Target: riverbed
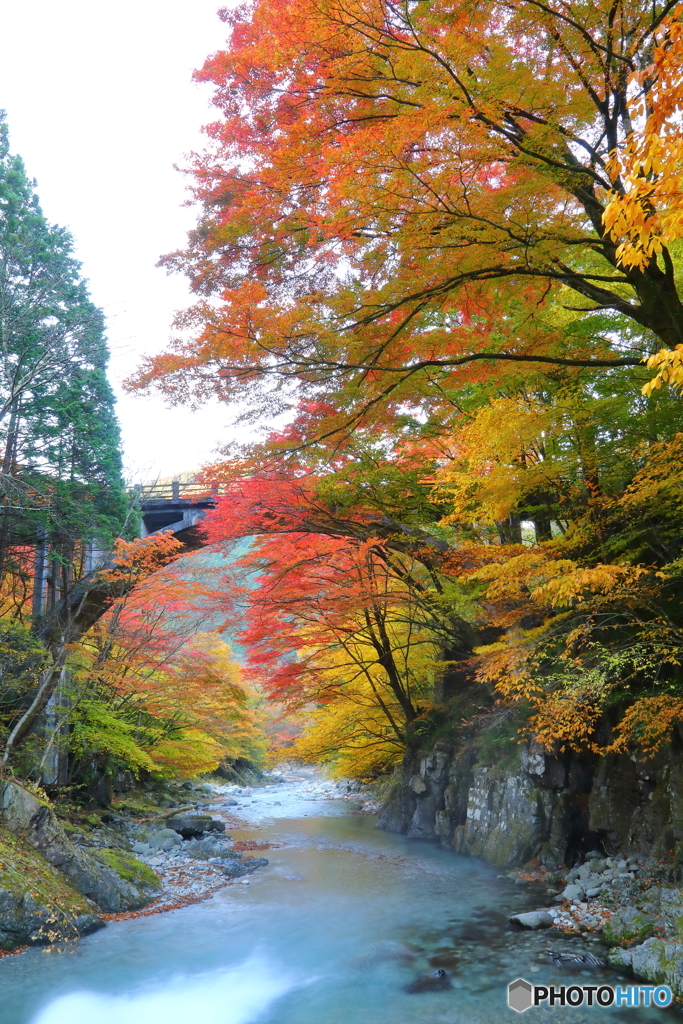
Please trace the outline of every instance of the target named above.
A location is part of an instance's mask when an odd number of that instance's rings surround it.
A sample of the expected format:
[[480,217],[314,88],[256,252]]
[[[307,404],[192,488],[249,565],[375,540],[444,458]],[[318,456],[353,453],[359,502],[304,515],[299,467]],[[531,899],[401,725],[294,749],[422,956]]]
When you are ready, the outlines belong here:
[[[615,984],[624,981],[608,969],[582,973],[553,966],[543,954],[544,948],[601,952],[594,939],[514,931],[507,921],[511,914],[543,905],[544,891],[518,887],[491,866],[377,830],[375,816],[359,813],[349,801],[323,799],[311,791],[312,774],[305,772],[284,782],[240,795],[235,808],[218,791],[213,813],[237,815],[245,827],[230,830],[235,839],[273,844],[262,853],[270,862],[245,880],[230,884],[206,901],[176,911],[112,923],[71,950],[50,952],[35,948],[0,962],[0,1024],[217,1024],[500,1024],[501,1019],[520,1020],[506,1005],[507,984],[520,976],[535,984]],[[672,1013],[656,1009],[575,1009],[556,1007],[530,1010],[530,1022],[625,1020],[635,1023],[673,1020]],[[410,982],[439,968],[448,971],[453,987],[444,991],[407,993]]]

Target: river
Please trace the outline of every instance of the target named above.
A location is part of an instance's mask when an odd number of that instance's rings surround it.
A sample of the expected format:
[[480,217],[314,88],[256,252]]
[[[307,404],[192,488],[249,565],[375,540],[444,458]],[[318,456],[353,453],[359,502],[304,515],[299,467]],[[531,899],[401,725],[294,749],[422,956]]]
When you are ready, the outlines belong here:
[[[49,953],[37,948],[0,961],[0,1024],[258,1024],[500,1024],[501,1020],[527,1020],[506,1007],[507,983],[522,975],[534,984],[607,984],[622,981],[606,970],[590,977],[554,967],[541,958],[544,947],[587,949],[599,954],[602,947],[579,938],[549,938],[547,933],[514,932],[507,922],[510,914],[542,905],[543,893],[518,888],[488,865],[377,830],[373,816],[356,814],[343,800],[312,800],[301,790],[311,778],[304,773],[299,779],[255,790],[236,812],[249,826],[232,835],[277,845],[263,854],[271,863],[251,876],[249,882],[232,884],[205,902],[171,912],[115,923],[85,939],[73,951]],[[627,1020],[635,1024],[672,1018],[659,1009],[532,1008],[529,1022]],[[442,992],[408,993],[404,988],[412,979],[441,967],[450,972],[453,988]]]

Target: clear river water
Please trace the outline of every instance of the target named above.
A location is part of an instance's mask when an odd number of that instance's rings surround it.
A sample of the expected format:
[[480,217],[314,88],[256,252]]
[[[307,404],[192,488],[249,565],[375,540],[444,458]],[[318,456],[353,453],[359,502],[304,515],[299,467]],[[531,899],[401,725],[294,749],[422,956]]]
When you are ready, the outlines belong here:
[[[311,777],[254,790],[235,811],[249,826],[233,836],[278,844],[263,854],[271,863],[251,876],[248,884],[233,883],[205,902],[171,912],[111,924],[70,951],[51,953],[36,948],[0,961],[0,1024],[492,1024],[521,1019],[530,1023],[628,1020],[632,1024],[680,1019],[677,1011],[639,1008],[532,1008],[526,1018],[506,1006],[507,984],[521,975],[534,984],[605,984],[624,982],[607,969],[590,976],[554,967],[541,956],[544,948],[602,951],[594,941],[514,931],[507,921],[511,914],[544,905],[544,892],[518,887],[489,865],[378,830],[375,817],[357,814],[345,801],[310,799],[304,790]],[[450,973],[453,988],[442,992],[409,993],[404,989],[414,978],[442,967]]]

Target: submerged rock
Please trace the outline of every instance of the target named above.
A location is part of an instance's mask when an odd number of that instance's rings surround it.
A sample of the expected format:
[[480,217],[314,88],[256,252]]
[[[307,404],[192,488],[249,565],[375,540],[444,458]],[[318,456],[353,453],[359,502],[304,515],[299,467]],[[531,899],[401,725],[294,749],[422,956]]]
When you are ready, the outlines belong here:
[[428,975],[423,975],[416,978],[405,986],[405,991],[409,993],[420,993],[446,990],[452,988],[451,980],[447,972],[444,969],[440,968]]
[[554,917],[546,910],[539,910],[537,911],[527,912],[514,915],[509,918],[510,923],[517,924],[526,929],[536,930],[543,928],[552,927],[554,923]]
[[605,961],[588,952],[581,953],[572,951],[556,951],[547,949],[543,952],[556,966],[566,966],[601,967],[606,966]]

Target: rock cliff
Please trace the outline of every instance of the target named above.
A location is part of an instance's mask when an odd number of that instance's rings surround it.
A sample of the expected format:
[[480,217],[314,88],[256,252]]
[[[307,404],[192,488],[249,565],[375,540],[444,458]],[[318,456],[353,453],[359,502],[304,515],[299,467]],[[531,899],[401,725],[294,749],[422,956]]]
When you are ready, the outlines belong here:
[[641,763],[625,755],[596,757],[571,754],[555,757],[523,745],[499,762],[483,763],[475,742],[458,746],[439,740],[429,752],[406,758],[400,777],[380,813],[379,827],[411,837],[440,842],[444,847],[506,867],[521,866],[535,857],[549,867],[570,866],[588,850],[602,850],[607,854],[640,854],[662,858],[673,857],[673,865],[683,864],[683,766],[671,750],[664,751],[657,759]]

